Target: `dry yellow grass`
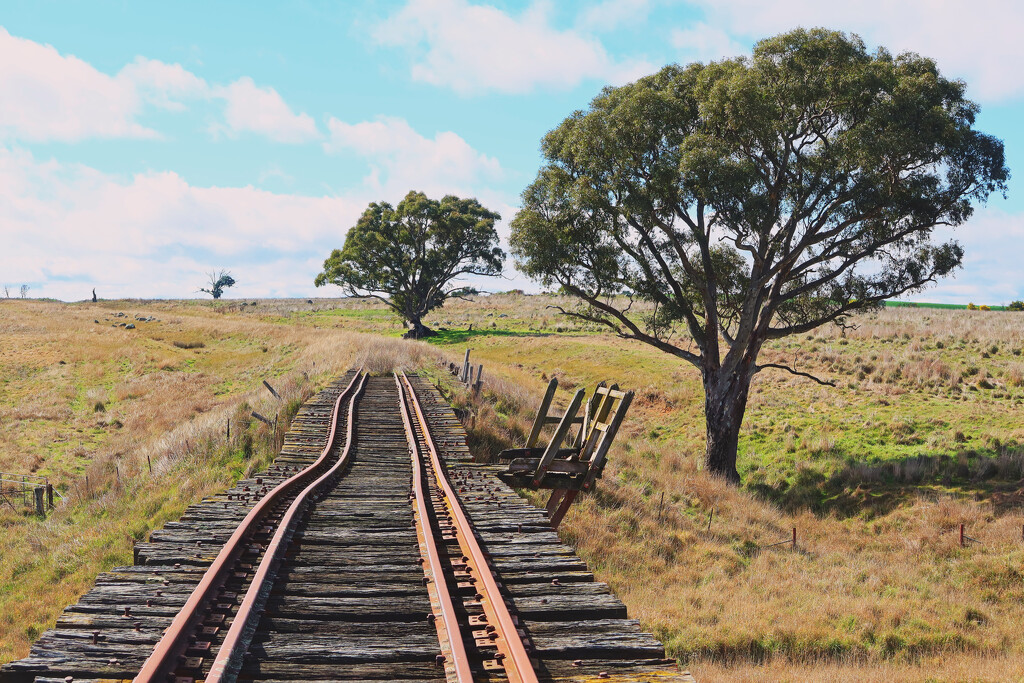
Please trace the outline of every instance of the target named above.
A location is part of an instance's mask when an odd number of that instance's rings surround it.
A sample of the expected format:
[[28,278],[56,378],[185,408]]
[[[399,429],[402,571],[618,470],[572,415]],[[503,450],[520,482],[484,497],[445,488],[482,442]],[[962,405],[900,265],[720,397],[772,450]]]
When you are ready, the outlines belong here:
[[[223,307],[173,303],[116,302],[97,305],[71,305],[26,301],[2,301],[0,309],[0,471],[47,474],[67,499],[45,521],[0,502],[0,663],[26,654],[31,641],[91,584],[96,574],[113,566],[131,563],[131,547],[151,530],[180,515],[186,506],[265,465],[275,449],[266,425],[249,418],[249,410],[285,417],[325,381],[355,364],[379,371],[436,363],[440,352],[425,345],[330,329],[274,324],[258,317],[222,313]],[[260,384],[267,378],[283,397],[279,403]],[[232,418],[232,443],[225,443],[226,419]],[[134,331],[111,326],[111,322],[134,322]],[[134,321],[135,315],[158,318],[159,322]]]
[[[735,490],[698,469],[702,441],[701,398],[696,372],[642,346],[594,335],[468,337],[455,346],[470,344],[491,379],[481,402],[457,395],[477,415],[471,437],[482,452],[521,442],[547,376],[556,375],[570,387],[608,379],[638,389],[638,399],[595,495],[583,497],[564,522],[561,532],[629,607],[701,681],[1018,680],[1024,658],[1018,627],[1024,618],[1024,545],[1022,541],[1020,393],[997,385],[1018,362],[1024,315],[899,309],[864,317],[845,338],[830,329],[777,345],[768,354],[798,360],[801,368],[841,380],[836,391],[779,373],[759,375],[748,415],[742,454],[749,486]],[[962,522],[981,543],[960,548],[957,530]],[[798,547],[762,548],[787,537],[798,527]],[[995,389],[978,390],[977,377],[991,377]],[[861,364],[876,365],[864,379],[855,378]],[[973,379],[969,387],[953,381],[956,372]]]

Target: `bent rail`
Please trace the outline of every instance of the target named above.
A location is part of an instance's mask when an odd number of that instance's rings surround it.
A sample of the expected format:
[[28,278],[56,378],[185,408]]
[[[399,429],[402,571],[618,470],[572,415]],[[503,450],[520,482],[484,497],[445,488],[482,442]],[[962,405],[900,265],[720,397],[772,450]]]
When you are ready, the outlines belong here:
[[[328,440],[319,458],[312,464],[283,482],[267,493],[250,511],[234,531],[155,647],[139,674],[133,679],[135,683],[165,683],[177,664],[177,659],[187,647],[187,638],[202,617],[202,611],[210,602],[218,588],[225,582],[227,574],[241,552],[242,544],[273,506],[310,479],[327,460],[335,442],[340,409],[344,400],[351,395],[352,407],[366,376],[363,372],[356,372],[352,380],[334,403]],[[350,408],[348,434],[351,441],[352,412]],[[235,631],[234,625],[246,621],[237,617],[229,634]],[[320,481],[322,477],[303,491],[300,497]],[[260,586],[262,582],[253,581],[250,588]],[[273,540],[279,542],[277,534]]]
[[[412,406],[420,425],[428,456],[423,462],[431,467],[454,521],[458,543],[475,568],[480,587],[481,603],[489,623],[495,627],[497,635],[495,645],[504,656],[502,661],[509,683],[537,683],[538,678],[517,627],[491,571],[485,554],[477,541],[472,525],[449,480],[415,390],[404,372],[400,376],[396,375],[402,395]],[[446,629],[451,628],[449,638],[453,646],[463,642],[457,617],[449,599],[447,608],[451,613],[443,612]],[[406,421],[410,444],[419,458],[423,458],[410,421]],[[460,683],[473,681],[472,672],[459,675]],[[469,670],[468,658],[463,667],[457,662],[456,669]],[[408,415],[403,402],[403,418]],[[442,600],[442,611],[446,607]],[[427,539],[433,540],[428,532]],[[466,657],[464,649],[461,656]]]

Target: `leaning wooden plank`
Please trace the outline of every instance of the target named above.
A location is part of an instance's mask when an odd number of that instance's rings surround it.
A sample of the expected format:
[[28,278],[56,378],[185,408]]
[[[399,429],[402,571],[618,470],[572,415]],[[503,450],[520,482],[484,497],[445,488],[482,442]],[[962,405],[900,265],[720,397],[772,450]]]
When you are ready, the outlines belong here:
[[533,486],[539,486],[543,480],[548,466],[554,458],[567,434],[583,400],[585,390],[581,388],[576,392],[554,434],[539,462],[533,481]]

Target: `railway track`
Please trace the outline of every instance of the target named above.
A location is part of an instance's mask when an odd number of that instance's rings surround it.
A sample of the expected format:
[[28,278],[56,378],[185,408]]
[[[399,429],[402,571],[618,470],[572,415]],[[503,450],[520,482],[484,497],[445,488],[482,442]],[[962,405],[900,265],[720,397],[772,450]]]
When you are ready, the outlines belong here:
[[626,616],[625,608],[552,531],[545,513],[522,500],[485,466],[471,462],[461,424],[434,388],[416,376],[371,377],[352,371],[312,399],[298,414],[279,457],[267,471],[197,505],[136,548],[136,565],[109,572],[35,644],[29,657],[2,668],[0,681],[81,682],[124,680],[187,683],[194,681],[501,681],[518,682],[586,680],[647,681],[691,680],[664,658],[663,646]]

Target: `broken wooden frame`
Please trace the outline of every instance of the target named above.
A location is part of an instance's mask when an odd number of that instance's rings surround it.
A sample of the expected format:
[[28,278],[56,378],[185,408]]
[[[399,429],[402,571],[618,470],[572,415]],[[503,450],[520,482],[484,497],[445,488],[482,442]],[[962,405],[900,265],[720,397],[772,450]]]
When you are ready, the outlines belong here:
[[[602,382],[594,391],[589,401],[584,402],[585,389],[576,390],[563,416],[549,415],[558,383],[554,377],[550,382],[539,409],[525,447],[505,450],[498,457],[503,462],[508,462],[508,469],[497,476],[514,487],[536,489],[553,489],[546,506],[552,525],[556,528],[580,491],[591,490],[603,471],[609,449],[634,397],[633,391],[620,391],[617,385],[607,386]],[[551,423],[557,425],[550,441],[545,447],[536,446],[542,430]],[[573,435],[573,428],[577,424],[580,429]],[[584,415],[578,415],[582,406]]]

